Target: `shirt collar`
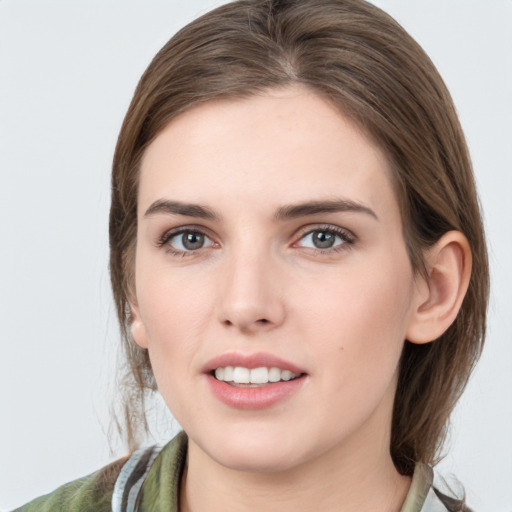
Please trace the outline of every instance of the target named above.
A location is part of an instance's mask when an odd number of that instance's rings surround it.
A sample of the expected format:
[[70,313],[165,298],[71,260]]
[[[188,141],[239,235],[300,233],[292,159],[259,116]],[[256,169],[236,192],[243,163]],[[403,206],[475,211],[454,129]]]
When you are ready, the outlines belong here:
[[[184,432],[180,432],[177,436],[166,445],[154,462],[143,485],[138,510],[151,510],[155,512],[178,512],[180,483],[186,461],[188,439]],[[433,471],[431,467],[425,464],[418,463],[415,467],[410,488],[400,512],[436,512],[447,509],[441,507],[441,503],[436,499],[432,489],[433,479]]]

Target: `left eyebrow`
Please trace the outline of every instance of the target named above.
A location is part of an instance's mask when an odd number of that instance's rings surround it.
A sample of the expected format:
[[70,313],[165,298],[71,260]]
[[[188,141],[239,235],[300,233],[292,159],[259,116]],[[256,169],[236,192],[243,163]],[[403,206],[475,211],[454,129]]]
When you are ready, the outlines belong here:
[[328,213],[349,212],[363,213],[369,215],[377,220],[379,220],[375,212],[367,206],[350,200],[338,199],[333,200],[317,201],[312,201],[283,206],[276,211],[274,218],[279,221],[288,220],[311,215]]

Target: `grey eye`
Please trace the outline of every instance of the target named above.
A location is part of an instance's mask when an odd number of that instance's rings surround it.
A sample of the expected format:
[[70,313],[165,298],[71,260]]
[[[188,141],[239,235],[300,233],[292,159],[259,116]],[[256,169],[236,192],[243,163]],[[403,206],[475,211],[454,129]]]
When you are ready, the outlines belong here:
[[347,241],[344,238],[338,234],[327,230],[315,230],[306,234],[301,240],[299,245],[302,247],[306,247],[320,249],[328,249],[337,246],[341,245]]
[[319,248],[329,248],[333,246],[335,242],[336,236],[331,233],[321,231],[317,231],[312,234],[312,240],[314,245]]
[[213,243],[205,234],[195,231],[184,231],[175,235],[169,240],[169,244],[175,249],[182,251],[192,251],[211,246]]

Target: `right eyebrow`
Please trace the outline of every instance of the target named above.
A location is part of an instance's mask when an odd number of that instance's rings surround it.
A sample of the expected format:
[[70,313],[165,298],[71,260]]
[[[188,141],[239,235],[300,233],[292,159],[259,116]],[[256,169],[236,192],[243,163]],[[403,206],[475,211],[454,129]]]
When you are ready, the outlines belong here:
[[163,213],[173,215],[179,215],[204,219],[211,220],[218,220],[218,215],[210,209],[208,207],[196,204],[160,199],[151,204],[144,214],[144,217],[150,216],[159,213]]

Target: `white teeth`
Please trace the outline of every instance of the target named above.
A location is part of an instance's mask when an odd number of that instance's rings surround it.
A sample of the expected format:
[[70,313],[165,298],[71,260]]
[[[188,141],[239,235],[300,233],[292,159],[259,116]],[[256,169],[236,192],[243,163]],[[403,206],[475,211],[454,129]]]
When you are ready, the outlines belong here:
[[250,374],[250,382],[254,384],[263,384],[268,382],[268,376],[269,372],[267,368],[263,367],[259,367],[261,368],[251,369]]
[[281,379],[285,381],[289,381],[292,377],[293,376],[292,372],[288,370],[285,370],[281,372]]
[[233,371],[234,371],[233,367],[229,366],[223,368],[224,372],[223,378],[222,380],[229,382],[233,381]]
[[234,367],[229,366],[225,367],[219,367],[214,371],[216,379],[226,382],[232,382],[236,384],[266,384],[270,382],[288,381],[298,377],[300,375],[287,370],[282,370],[276,367],[266,368],[268,367],[262,367],[251,369],[243,367]]
[[233,380],[235,383],[246,384],[250,383],[250,371],[248,368],[240,367],[235,367],[233,373]]
[[281,371],[279,368],[273,367],[271,369],[270,367],[268,378],[269,382],[278,382],[280,379],[281,381]]

